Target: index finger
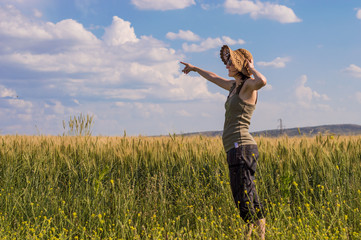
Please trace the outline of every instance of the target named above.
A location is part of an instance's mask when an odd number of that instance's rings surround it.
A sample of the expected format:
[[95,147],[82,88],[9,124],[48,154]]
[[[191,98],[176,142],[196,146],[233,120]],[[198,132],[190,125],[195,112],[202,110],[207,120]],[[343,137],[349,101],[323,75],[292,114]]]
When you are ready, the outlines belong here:
[[187,63],[180,61],[181,64],[188,65]]

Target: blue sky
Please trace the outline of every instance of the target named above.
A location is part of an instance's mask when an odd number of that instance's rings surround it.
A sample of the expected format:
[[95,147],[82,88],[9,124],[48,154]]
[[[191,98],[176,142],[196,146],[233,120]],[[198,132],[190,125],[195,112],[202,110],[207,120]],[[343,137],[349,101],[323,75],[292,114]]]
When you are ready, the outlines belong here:
[[129,135],[151,135],[216,130],[222,130],[224,117],[224,104],[227,92],[193,73],[186,75],[182,74],[179,61],[186,61],[227,78],[227,71],[219,57],[220,46],[227,44],[233,49],[246,48],[253,54],[256,68],[267,77],[268,85],[259,92],[259,99],[250,130],[255,131],[277,128],[280,118],[286,128],[328,124],[361,123],[361,2],[354,0],[343,1],[257,0],[73,0],[0,0],[0,134],[47,134],[58,135],[63,133],[62,121],[81,113],[94,115],[93,135],[123,135],[124,131]]

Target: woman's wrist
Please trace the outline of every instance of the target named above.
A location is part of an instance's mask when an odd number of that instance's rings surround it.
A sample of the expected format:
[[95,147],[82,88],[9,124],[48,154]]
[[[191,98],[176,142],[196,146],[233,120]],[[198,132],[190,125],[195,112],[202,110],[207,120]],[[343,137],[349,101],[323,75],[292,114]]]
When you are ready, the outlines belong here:
[[255,72],[256,70],[254,66],[252,67],[249,66],[249,70],[252,72]]

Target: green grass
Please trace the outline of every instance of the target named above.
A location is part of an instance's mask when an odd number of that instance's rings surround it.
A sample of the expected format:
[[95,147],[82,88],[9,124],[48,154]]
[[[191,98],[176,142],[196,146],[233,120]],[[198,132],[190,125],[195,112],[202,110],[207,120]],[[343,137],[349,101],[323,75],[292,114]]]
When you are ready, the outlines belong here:
[[[241,239],[245,230],[245,224],[240,218],[234,205],[228,180],[228,169],[220,137],[104,137],[0,136],[0,239]],[[267,209],[267,239],[361,239],[361,136],[337,137],[320,135],[312,138],[255,138],[259,146],[260,156],[256,179],[259,194]]]

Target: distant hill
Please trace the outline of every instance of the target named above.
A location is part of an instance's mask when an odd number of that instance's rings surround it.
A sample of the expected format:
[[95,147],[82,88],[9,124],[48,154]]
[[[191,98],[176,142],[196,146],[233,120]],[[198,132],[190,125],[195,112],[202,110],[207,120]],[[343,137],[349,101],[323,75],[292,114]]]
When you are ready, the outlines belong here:
[[336,125],[325,125],[309,127],[295,128],[283,129],[282,132],[278,129],[262,131],[254,132],[253,131],[252,135],[257,136],[263,136],[276,137],[281,135],[294,136],[304,135],[311,136],[316,135],[320,133],[324,134],[343,135],[361,135],[361,125],[349,124],[338,124]]
[[[337,124],[335,125],[325,125],[308,127],[294,128],[283,129],[282,131],[279,129],[268,130],[252,132],[250,133],[254,136],[258,136],[277,137],[281,135],[286,135],[291,137],[294,136],[311,136],[316,135],[320,133],[324,134],[343,135],[361,135],[361,125],[351,124]],[[192,135],[215,136],[222,136],[222,131],[206,131],[204,132],[198,132],[182,134],[182,135],[187,136]]]

